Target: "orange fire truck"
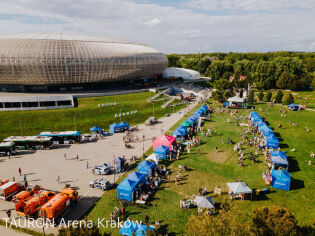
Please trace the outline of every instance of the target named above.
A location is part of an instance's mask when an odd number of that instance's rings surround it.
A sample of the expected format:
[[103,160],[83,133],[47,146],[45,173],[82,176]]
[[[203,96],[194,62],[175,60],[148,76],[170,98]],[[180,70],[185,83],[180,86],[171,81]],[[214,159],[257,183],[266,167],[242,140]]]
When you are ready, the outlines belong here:
[[6,183],[10,181],[7,179],[3,179],[1,180],[0,181],[0,186],[4,185]]
[[78,198],[78,192],[72,188],[64,188],[61,193],[56,194],[54,197],[41,207],[41,216],[50,220],[55,219],[62,215],[67,209],[77,202]]

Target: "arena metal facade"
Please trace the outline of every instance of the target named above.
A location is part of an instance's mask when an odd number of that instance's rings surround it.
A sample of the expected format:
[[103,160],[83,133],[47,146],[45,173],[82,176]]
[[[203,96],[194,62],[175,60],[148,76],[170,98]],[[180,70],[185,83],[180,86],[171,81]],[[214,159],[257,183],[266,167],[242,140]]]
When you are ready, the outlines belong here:
[[11,85],[53,85],[76,84],[131,80],[145,78],[149,78],[161,73],[166,67],[168,62],[166,56],[162,53],[146,45],[134,43],[126,41],[107,38],[91,37],[82,35],[59,33],[36,33],[32,34],[4,34],[0,35],[0,84]]

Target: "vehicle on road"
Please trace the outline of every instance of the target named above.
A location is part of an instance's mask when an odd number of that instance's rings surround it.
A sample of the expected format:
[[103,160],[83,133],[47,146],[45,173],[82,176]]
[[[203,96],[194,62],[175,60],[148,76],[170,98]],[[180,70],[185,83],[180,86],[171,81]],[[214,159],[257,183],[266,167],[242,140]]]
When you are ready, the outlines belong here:
[[95,174],[104,175],[109,174],[111,170],[111,166],[108,164],[104,163],[104,164],[94,166],[92,169],[92,173]]
[[82,142],[92,142],[96,140],[96,137],[90,134],[83,134],[82,137]]
[[5,183],[9,182],[9,179],[1,179],[0,182],[0,186],[4,185]]
[[44,205],[46,203],[56,195],[56,193],[55,192],[47,191],[42,191],[32,196],[25,200],[19,202],[15,205],[16,211],[18,215],[26,217],[30,217],[37,214],[40,209],[40,206]]
[[111,186],[110,182],[107,180],[102,178],[100,179],[95,179],[91,181],[90,182],[89,184],[91,188],[98,188],[104,191],[110,188]]
[[157,119],[155,117],[151,117],[147,119],[145,123],[146,126],[149,126],[157,123]]
[[25,189],[26,188],[22,185],[16,182],[8,181],[10,182],[5,183],[4,185],[0,186],[0,199],[5,200],[9,200],[16,194]]
[[76,203],[78,199],[78,193],[75,189],[71,188],[65,188],[61,191],[62,192],[57,194],[41,207],[40,214],[41,217],[51,220],[60,217],[65,211]]

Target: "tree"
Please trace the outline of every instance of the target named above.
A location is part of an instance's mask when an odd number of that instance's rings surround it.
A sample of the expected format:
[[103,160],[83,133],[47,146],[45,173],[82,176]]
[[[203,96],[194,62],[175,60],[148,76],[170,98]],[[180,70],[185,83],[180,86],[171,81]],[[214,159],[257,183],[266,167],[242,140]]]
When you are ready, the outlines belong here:
[[272,95],[271,91],[268,91],[266,95],[266,102],[270,102],[271,101]]
[[264,95],[263,91],[261,89],[258,94],[259,101],[263,101]]
[[292,213],[287,209],[276,206],[272,206],[270,207],[262,207],[254,210],[254,214],[250,228],[250,231],[256,235],[267,235],[274,236],[297,235],[299,231],[299,228],[297,224],[297,221]]
[[294,98],[292,94],[290,93],[285,93],[284,97],[283,98],[283,104],[289,105],[290,104],[294,103]]
[[280,90],[279,90],[276,95],[275,100],[276,103],[281,103],[282,101],[283,96],[283,92]]
[[254,99],[254,92],[252,91],[250,91],[248,95],[247,103],[250,105],[253,105]]
[[276,86],[279,88],[283,89],[287,88],[288,84],[288,76],[289,78],[287,71],[284,71],[279,77],[276,83]]

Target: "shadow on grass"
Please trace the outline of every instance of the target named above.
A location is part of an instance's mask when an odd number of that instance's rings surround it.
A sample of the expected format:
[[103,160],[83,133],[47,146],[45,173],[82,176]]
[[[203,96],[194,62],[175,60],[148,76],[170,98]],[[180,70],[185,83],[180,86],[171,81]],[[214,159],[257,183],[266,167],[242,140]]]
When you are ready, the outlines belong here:
[[290,190],[295,190],[305,188],[304,181],[292,178],[291,177],[291,181]]
[[300,170],[299,165],[296,159],[293,158],[295,157],[288,156],[289,168],[289,172],[296,172],[301,171],[301,168]]

